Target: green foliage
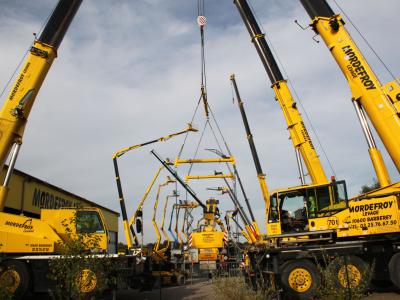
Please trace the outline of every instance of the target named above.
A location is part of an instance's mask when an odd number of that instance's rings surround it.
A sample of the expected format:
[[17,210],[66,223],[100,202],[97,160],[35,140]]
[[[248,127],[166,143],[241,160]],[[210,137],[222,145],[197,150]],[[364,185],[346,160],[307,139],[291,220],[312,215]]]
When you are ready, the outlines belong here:
[[125,253],[128,249],[127,245],[121,242],[119,242],[117,248],[117,252],[120,253],[118,252],[123,252]]
[[[318,263],[318,267],[321,277],[321,284],[316,294],[317,299],[336,300],[346,300],[350,299],[355,300],[359,300],[364,299],[368,292],[373,273],[374,265],[368,265],[361,273],[361,278],[360,278],[352,272],[352,267],[348,262],[349,258],[341,257],[336,258],[336,265],[331,263],[332,259],[325,257],[324,267]],[[338,281],[338,269],[342,270],[342,279],[345,283],[345,287],[341,286]],[[347,267],[347,273],[346,270],[346,265]]]
[[380,185],[376,178],[373,178],[373,183],[370,185],[364,185],[362,186],[360,191],[359,193],[363,194],[376,189],[380,188]]
[[85,299],[94,299],[108,288],[116,285],[116,263],[106,254],[100,254],[97,252],[92,252],[87,249],[100,249],[99,244],[99,237],[95,234],[86,233],[75,235],[71,229],[75,227],[76,222],[76,218],[69,220],[64,220],[62,224],[65,228],[68,237],[61,243],[62,253],[57,257],[50,260],[49,265],[50,272],[49,278],[55,281],[56,285],[52,293],[52,298],[56,300]]
[[271,287],[266,289],[260,287],[256,290],[251,289],[245,282],[243,275],[239,277],[218,278],[214,281],[212,286],[214,291],[215,297],[214,299],[221,300],[255,300],[274,299],[276,294]]

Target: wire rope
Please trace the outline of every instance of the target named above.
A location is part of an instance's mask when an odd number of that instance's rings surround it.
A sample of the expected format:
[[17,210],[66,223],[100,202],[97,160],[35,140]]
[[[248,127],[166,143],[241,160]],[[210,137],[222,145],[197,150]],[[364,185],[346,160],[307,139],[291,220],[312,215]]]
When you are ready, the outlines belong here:
[[357,32],[366,44],[369,49],[370,49],[393,79],[394,80],[400,85],[400,80],[397,78],[395,76],[380,56],[372,46],[367,39],[358,28],[352,20],[347,14],[342,7],[338,4],[336,0],[333,0],[333,1],[338,8],[347,19],[352,26]]
[[[30,50],[32,43],[30,45],[23,55],[13,72],[11,76],[5,85],[1,93],[0,94],[0,98],[2,98],[5,92],[8,88],[12,80],[17,72],[20,68]],[[34,34],[35,38],[34,40],[36,40],[36,35],[40,35],[47,23],[54,11],[57,5],[56,3],[50,13],[42,24],[38,32],[38,34]]]
[[[310,126],[311,130],[316,138],[318,144],[331,170],[332,174],[336,177],[336,173],[324,147],[319,137],[318,133],[311,120],[309,116],[305,107],[299,97],[296,89],[289,76],[287,71],[278,54],[272,42],[265,33],[264,36],[269,44],[274,55],[283,72],[283,74],[288,80],[288,82],[291,87],[292,88],[295,100],[299,103],[308,123]],[[262,32],[266,32],[256,13],[256,12],[250,2],[250,7],[257,20],[260,25]]]

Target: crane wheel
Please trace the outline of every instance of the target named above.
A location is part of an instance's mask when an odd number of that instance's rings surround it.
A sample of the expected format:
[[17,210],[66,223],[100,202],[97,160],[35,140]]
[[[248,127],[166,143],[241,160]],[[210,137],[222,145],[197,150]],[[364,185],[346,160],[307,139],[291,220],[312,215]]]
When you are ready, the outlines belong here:
[[98,284],[98,280],[96,274],[91,270],[87,268],[84,269],[83,268],[80,272],[79,271],[75,278],[76,289],[81,293],[87,294],[89,293],[93,293],[96,289]]
[[396,287],[396,288],[400,289],[400,253],[395,253],[390,260],[389,265],[389,273],[391,281]]
[[185,276],[181,274],[177,276],[177,284],[180,286],[185,285]]
[[14,295],[13,299],[21,299],[28,293],[31,288],[32,282],[31,275],[29,271],[28,267],[24,262],[16,260],[7,260],[1,263],[0,281],[0,285],[6,289],[6,293],[9,293]]
[[307,260],[293,260],[284,264],[282,268],[281,277],[281,283],[285,292],[289,299],[300,299],[300,300],[312,298],[316,293],[318,287],[320,283],[320,276],[317,268],[314,264]]
[[[351,254],[350,256],[346,256],[346,260],[343,256],[335,258],[329,265],[328,267],[332,272],[336,282],[336,285],[340,288],[345,288],[349,287],[353,289],[353,288],[357,288],[363,283],[366,276],[367,268],[367,264],[360,258]],[[345,269],[347,264],[347,270]]]

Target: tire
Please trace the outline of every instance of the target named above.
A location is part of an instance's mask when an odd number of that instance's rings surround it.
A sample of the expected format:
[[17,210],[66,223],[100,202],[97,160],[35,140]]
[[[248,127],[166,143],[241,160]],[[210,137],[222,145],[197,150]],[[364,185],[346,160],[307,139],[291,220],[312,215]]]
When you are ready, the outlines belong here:
[[10,291],[13,293],[14,297],[13,299],[21,299],[31,290],[32,284],[32,277],[30,272],[26,263],[16,260],[6,260],[1,264],[4,269],[0,274],[0,284],[7,283],[10,287]]
[[[337,257],[330,263],[328,267],[332,273],[336,284],[338,288],[347,288],[349,285],[351,289],[358,288],[364,281],[364,277],[366,276],[367,268],[367,264],[360,258],[351,254],[350,256],[343,257]],[[345,262],[347,265],[347,273],[346,271]]]
[[389,273],[391,282],[394,284],[397,289],[400,289],[400,253],[395,253],[390,260],[389,265]]
[[298,299],[300,300],[309,299],[315,296],[318,287],[320,283],[320,275],[317,268],[314,264],[307,260],[293,260],[284,264],[282,268],[281,277],[281,283],[285,293],[288,299]]
[[99,275],[93,270],[89,268],[84,268],[77,273],[75,279],[75,283],[77,292],[81,294],[93,294],[97,290],[98,286]]
[[181,274],[182,275],[178,275],[177,278],[177,283],[180,287],[181,286],[185,285],[185,276]]

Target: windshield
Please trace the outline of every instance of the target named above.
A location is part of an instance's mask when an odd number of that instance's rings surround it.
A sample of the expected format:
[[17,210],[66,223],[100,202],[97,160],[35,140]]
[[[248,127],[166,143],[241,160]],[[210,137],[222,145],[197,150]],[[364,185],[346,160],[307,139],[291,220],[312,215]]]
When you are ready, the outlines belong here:
[[76,225],[77,233],[83,234],[94,233],[103,233],[105,232],[103,224],[99,215],[97,211],[78,211],[76,215]]

